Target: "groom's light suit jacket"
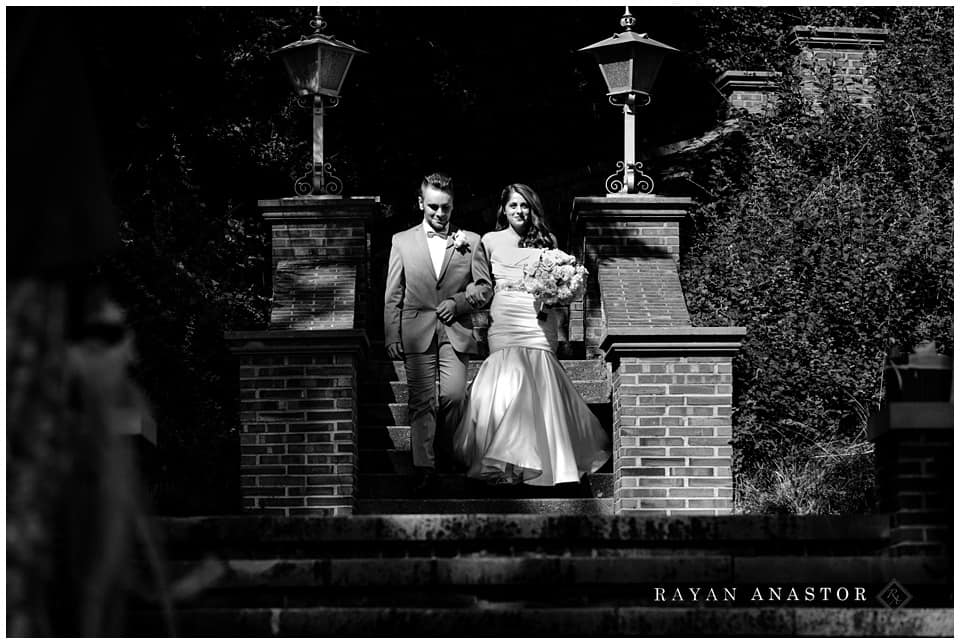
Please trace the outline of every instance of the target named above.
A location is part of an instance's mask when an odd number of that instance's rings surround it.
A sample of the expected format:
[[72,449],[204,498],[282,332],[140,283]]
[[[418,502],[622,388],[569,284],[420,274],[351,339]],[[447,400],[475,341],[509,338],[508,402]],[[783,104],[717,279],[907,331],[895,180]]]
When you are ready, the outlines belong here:
[[[412,228],[393,235],[386,285],[384,316],[385,344],[401,343],[405,353],[423,353],[427,351],[441,324],[437,316],[437,307],[444,299],[451,299],[455,302],[456,320],[444,329],[451,344],[459,353],[476,354],[478,350],[472,331],[471,311],[473,307],[466,301],[465,289],[471,282],[484,280],[483,288],[490,290],[489,268],[481,250],[480,235],[464,230],[468,244],[463,248],[454,248],[454,235],[458,229],[452,225],[446,243],[444,258],[439,275],[435,274],[422,222]],[[492,293],[484,291],[487,301]]]

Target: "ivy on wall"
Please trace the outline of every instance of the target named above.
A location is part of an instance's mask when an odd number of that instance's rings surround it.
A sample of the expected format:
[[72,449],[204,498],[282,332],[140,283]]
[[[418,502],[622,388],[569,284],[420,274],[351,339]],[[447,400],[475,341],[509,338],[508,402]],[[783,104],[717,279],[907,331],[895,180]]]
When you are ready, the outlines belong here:
[[[953,278],[952,11],[946,8],[901,8],[892,16],[890,41],[873,62],[876,90],[874,106],[864,110],[831,79],[830,69],[822,69],[822,110],[814,110],[812,97],[801,92],[795,77],[785,79],[774,115],[741,115],[741,137],[731,137],[693,172],[709,197],[696,213],[691,247],[684,259],[681,276],[695,325],[743,325],[749,329],[735,366],[735,452],[741,493],[741,509],[771,510],[755,499],[744,501],[742,492],[761,493],[773,487],[798,487],[803,479],[839,467],[845,472],[830,485],[812,486],[809,492],[823,502],[773,503],[775,510],[824,512],[860,510],[869,505],[870,465],[865,437],[867,418],[882,400],[885,357],[893,345],[908,349],[923,339],[935,340],[940,350],[952,353]],[[850,488],[842,498],[828,498],[838,485]],[[807,467],[816,458],[822,467]],[[850,471],[851,458],[861,463]]]

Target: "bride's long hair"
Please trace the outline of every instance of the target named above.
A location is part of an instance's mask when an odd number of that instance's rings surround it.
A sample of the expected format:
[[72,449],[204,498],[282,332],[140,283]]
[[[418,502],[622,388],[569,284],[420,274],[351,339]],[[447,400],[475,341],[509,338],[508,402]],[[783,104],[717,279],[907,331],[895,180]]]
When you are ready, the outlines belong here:
[[510,226],[505,213],[505,208],[513,192],[518,194],[528,203],[530,210],[530,225],[518,244],[522,248],[544,248],[553,249],[557,247],[556,237],[552,233],[544,220],[542,203],[536,192],[526,184],[514,183],[506,186],[501,193],[498,212],[496,230],[503,230]]

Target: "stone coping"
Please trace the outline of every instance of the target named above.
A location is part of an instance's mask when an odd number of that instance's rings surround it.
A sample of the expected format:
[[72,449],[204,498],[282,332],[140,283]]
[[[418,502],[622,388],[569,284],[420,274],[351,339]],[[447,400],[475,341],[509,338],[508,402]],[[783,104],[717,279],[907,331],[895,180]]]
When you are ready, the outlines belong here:
[[322,329],[318,330],[273,330],[229,331],[224,333],[225,340],[230,344],[231,352],[236,355],[278,352],[291,353],[314,353],[320,351],[352,351],[365,352],[369,347],[369,342],[365,331],[354,329]]
[[223,516],[165,517],[158,520],[167,542],[209,543],[248,542],[259,544],[311,541],[337,542],[384,541],[459,541],[473,539],[495,540],[584,541],[605,540],[615,542],[673,545],[729,541],[764,542],[775,540],[798,542],[885,540],[889,534],[890,518],[888,514],[857,516],[787,516],[741,515],[710,517],[655,517],[595,515],[477,514],[411,514],[407,515],[357,515],[346,517]]
[[380,203],[380,196],[353,196],[331,195],[315,195],[309,196],[286,197],[277,199],[270,199],[258,200],[258,206],[263,208],[272,207],[279,207],[300,206],[304,207],[364,203]]
[[889,37],[889,31],[885,29],[873,28],[833,27],[795,26],[789,31],[790,44],[796,47],[808,47],[842,49],[865,49],[883,46]]
[[320,196],[294,197],[257,201],[265,220],[277,223],[283,222],[290,223],[350,219],[355,220],[359,218],[370,219],[378,213],[380,204],[380,196],[362,196],[350,197],[319,195]]
[[643,196],[614,194],[601,197],[575,197],[571,208],[571,221],[575,224],[582,223],[588,220],[601,221],[625,221],[652,222],[679,221],[685,218],[695,203],[693,199],[688,197]]
[[884,435],[898,431],[902,432],[924,430],[933,430],[952,431],[954,426],[954,407],[952,402],[942,401],[900,401],[886,404],[879,413],[873,415],[868,424],[868,439],[875,440]]
[[776,80],[782,75],[778,72],[768,71],[757,71],[729,70],[721,74],[713,81],[720,92],[728,93],[737,90],[751,90],[758,91],[771,89],[776,87]]
[[741,347],[741,341],[747,331],[746,327],[691,327],[687,326],[657,327],[628,326],[630,327],[608,327],[598,347],[605,352],[607,358],[634,356],[677,356],[690,355],[731,356],[736,354]]

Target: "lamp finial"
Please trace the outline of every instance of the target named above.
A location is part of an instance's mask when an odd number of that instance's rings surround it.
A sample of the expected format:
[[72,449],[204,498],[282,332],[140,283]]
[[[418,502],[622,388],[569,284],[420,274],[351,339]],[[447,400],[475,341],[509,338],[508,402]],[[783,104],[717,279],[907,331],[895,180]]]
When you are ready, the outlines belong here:
[[321,34],[327,27],[327,23],[322,17],[320,9],[322,8],[318,5],[316,10],[316,14],[314,18],[310,20],[310,25],[314,30],[314,34],[317,35]]
[[636,22],[636,20],[632,15],[630,11],[629,6],[625,6],[625,13],[620,20],[620,24],[624,29],[626,31],[631,31]]

